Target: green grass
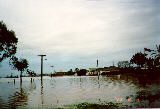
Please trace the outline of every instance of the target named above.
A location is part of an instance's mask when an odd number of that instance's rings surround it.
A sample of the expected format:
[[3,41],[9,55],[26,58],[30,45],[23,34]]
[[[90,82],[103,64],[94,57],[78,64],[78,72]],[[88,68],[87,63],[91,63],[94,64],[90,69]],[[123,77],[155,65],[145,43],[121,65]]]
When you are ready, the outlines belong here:
[[[91,103],[85,102],[84,103],[76,104],[66,105],[63,107],[58,108],[52,107],[36,107],[28,108],[30,109],[106,109],[121,108],[126,108],[129,106],[125,105],[120,104],[122,103],[118,103],[108,102],[99,104],[95,103]],[[23,107],[22,108],[20,107],[17,109],[27,109],[26,108]]]
[[84,102],[86,103],[81,103],[76,105],[76,108],[81,109],[106,109],[119,108],[124,108],[128,106],[125,106],[119,103],[114,103],[110,102],[101,104],[91,103]]

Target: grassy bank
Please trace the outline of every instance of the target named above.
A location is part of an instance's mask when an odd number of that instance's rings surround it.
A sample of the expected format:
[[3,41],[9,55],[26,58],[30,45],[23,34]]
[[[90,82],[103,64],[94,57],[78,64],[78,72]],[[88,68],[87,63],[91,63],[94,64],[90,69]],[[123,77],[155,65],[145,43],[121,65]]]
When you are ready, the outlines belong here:
[[47,107],[43,106],[45,107],[41,106],[43,107],[34,107],[30,108],[26,107],[20,107],[17,109],[106,109],[121,108],[125,108],[129,107],[126,105],[122,105],[122,103],[116,103],[110,102],[106,103],[108,102],[99,104],[95,103],[91,103],[86,102],[78,104],[66,105],[62,107],[53,107],[55,106]]

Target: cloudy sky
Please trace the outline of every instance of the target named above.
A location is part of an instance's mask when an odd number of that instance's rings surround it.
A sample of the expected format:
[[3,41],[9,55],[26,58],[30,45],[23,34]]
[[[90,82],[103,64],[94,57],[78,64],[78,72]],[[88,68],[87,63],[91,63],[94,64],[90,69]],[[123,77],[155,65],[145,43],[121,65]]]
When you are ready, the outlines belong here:
[[[44,72],[49,74],[52,70],[50,66],[54,64],[54,69],[57,71],[66,71],[70,69],[70,68],[75,69],[76,67],[81,68],[88,68],[96,66],[96,60],[99,59],[99,67],[102,67],[112,65],[113,61],[116,63],[122,60],[129,60],[135,52],[143,51],[143,47],[154,48],[160,41],[160,0],[0,0],[0,20],[2,20],[7,24],[8,28],[14,30],[19,40],[18,47],[17,56],[19,57],[28,59],[30,64],[30,68],[40,74],[40,58],[36,55],[43,54],[47,55],[47,59],[44,63]],[[0,76],[9,74],[12,72],[18,72],[11,69],[8,64],[8,60],[5,60],[0,66]]]

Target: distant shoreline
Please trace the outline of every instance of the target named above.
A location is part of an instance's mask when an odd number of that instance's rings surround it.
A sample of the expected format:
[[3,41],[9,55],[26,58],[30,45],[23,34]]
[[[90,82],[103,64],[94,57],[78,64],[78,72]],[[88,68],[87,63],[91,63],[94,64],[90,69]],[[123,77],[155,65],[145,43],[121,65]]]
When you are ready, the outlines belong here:
[[[156,69],[133,69],[135,70],[131,69],[122,69],[118,71],[106,72],[102,73],[101,76],[117,75],[122,75],[120,74],[125,75],[131,74],[135,75],[133,74],[138,75],[147,75],[160,76],[160,69],[158,68]],[[78,76],[79,78],[79,75],[55,75],[51,76],[51,74],[47,74],[49,75],[43,75],[43,77],[47,76],[51,77],[55,77],[70,76],[76,76],[74,77]],[[17,76],[8,76],[6,77],[0,77],[1,78],[21,78]],[[24,77],[42,77],[39,75],[35,76],[21,76]],[[80,75],[83,76],[98,76],[98,74],[93,74],[95,75]]]

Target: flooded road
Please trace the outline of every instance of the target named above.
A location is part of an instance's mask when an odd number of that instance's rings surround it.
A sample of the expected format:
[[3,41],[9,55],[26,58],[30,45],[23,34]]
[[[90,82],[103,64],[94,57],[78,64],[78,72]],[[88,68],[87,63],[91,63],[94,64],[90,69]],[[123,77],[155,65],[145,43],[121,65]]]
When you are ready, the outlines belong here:
[[148,80],[144,78],[139,79],[139,78],[121,75],[116,75],[114,76],[100,76],[99,78],[96,76],[82,76],[80,77],[76,76],[50,77],[46,77],[48,76],[43,77],[43,81],[41,81],[40,77],[33,77],[34,81],[33,80],[31,84],[31,81],[30,77],[23,77],[23,82],[24,83],[20,84],[20,79],[16,77],[15,84],[14,84],[14,78],[0,78],[0,107],[3,108],[21,107],[32,108],[37,107],[41,108],[48,107],[64,107],[68,105],[77,104],[85,102],[94,103],[100,103],[107,102],[120,103],[134,107],[160,107],[160,83],[159,79],[153,81],[149,79]]

